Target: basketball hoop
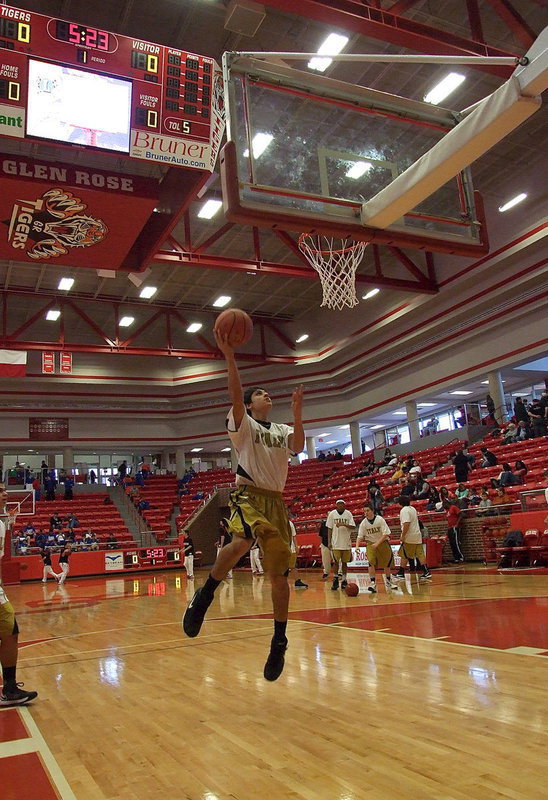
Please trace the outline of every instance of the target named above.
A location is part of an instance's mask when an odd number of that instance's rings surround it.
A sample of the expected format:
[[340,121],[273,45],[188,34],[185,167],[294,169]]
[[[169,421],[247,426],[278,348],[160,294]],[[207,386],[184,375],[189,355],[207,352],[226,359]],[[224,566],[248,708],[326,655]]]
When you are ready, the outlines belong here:
[[353,307],[358,304],[355,289],[355,276],[357,267],[363,258],[367,242],[350,240],[347,238],[339,239],[322,235],[304,233],[299,236],[299,248],[313,267],[319,274],[322,286],[323,294],[322,306],[337,310],[342,310],[346,307]]

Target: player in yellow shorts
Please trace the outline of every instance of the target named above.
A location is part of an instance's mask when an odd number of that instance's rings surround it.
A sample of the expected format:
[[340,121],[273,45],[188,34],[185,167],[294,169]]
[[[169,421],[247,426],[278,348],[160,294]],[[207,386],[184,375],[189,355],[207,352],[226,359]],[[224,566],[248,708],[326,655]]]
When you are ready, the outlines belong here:
[[334,577],[331,589],[335,591],[339,588],[339,580],[342,590],[347,586],[347,566],[351,559],[351,536],[356,527],[352,514],[346,507],[345,500],[341,498],[336,501],[335,508],[328,515],[326,522],[328,530],[328,545],[333,554],[334,562]]
[[[18,637],[19,631],[13,608],[6,595],[2,586],[1,575],[1,564],[4,552],[6,530],[4,521],[0,518],[0,661],[2,668],[2,679],[3,683],[0,695],[0,707],[22,705],[26,704],[37,697],[37,692],[29,692],[22,689],[23,684],[16,682],[16,671],[18,655]],[[5,507],[8,495],[4,483],[0,483],[0,515],[6,515]]]
[[263,556],[263,567],[270,576],[274,622],[274,634],[263,674],[266,680],[275,681],[283,670],[287,645],[286,632],[289,602],[288,574],[290,565],[291,537],[288,515],[282,496],[287,476],[289,457],[303,450],[305,440],[302,419],[303,388],[299,386],[292,394],[293,427],[268,420],[273,404],[265,388],[251,387],[244,394],[232,347],[228,344],[226,335],[215,332],[217,344],[225,358],[228,372],[228,390],[232,404],[227,421],[228,435],[237,452],[236,488],[230,495],[229,530],[233,537],[232,542],[220,550],[215,563],[204,585],[197,590],[183,617],[183,631],[190,637],[197,636],[216,589],[228,572],[250,549],[254,540],[258,540]]
[[384,570],[386,590],[398,590],[391,580],[391,568],[394,562],[393,553],[389,543],[391,532],[389,527],[383,517],[376,515],[372,505],[365,503],[364,508],[365,516],[359,527],[356,543],[356,547],[360,546],[363,541],[366,545],[367,558],[369,563],[368,571],[370,579],[369,592],[377,593],[375,571],[377,567]]
[[405,577],[405,567],[410,560],[414,559],[418,568],[422,570],[422,574],[418,577],[422,580],[431,580],[431,575],[425,562],[425,555],[422,543],[422,535],[417,514],[416,509],[412,507],[408,496],[399,496],[398,501],[401,507],[400,514],[401,536],[401,544],[398,553],[401,559],[401,565],[398,572],[394,577],[397,579],[401,579]]

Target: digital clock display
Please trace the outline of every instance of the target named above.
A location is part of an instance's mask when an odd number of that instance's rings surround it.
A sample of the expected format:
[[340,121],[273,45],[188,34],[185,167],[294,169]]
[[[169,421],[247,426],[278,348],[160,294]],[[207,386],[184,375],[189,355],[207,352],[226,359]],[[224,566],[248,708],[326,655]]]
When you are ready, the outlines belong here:
[[68,42],[77,46],[87,47],[107,52],[109,49],[109,33],[97,29],[68,22],[61,20],[57,20],[55,26],[55,38],[60,41]]
[[147,558],[162,558],[164,555],[164,548],[149,548],[141,551],[141,555]]

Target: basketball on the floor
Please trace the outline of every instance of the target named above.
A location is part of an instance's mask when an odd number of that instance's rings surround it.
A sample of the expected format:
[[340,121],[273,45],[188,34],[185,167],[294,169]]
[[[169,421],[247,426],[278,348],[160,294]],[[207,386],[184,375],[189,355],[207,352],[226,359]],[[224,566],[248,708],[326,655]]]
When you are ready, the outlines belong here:
[[345,591],[348,597],[356,597],[359,593],[359,588],[357,584],[353,582],[349,582],[345,588]]
[[253,332],[253,324],[249,315],[243,310],[236,308],[230,308],[221,312],[216,319],[213,331],[226,335],[228,344],[233,348],[246,344],[251,339]]

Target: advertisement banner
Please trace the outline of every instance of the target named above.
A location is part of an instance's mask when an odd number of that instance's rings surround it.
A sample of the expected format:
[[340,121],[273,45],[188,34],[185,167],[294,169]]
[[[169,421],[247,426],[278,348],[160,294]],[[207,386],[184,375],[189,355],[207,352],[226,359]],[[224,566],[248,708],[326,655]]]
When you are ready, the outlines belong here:
[[63,374],[72,374],[72,353],[68,352],[60,352],[60,372]]
[[42,351],[42,374],[55,374],[55,353],[52,351]]
[[[366,547],[360,547],[358,548],[352,547],[352,560],[349,562],[348,567],[360,567],[367,568],[369,564],[366,553]],[[394,565],[399,568],[401,559],[397,554],[400,544],[390,545],[394,555]]]
[[0,258],[31,263],[50,263],[79,267],[114,269],[120,266],[157,204],[159,185],[156,179],[112,172],[55,162],[44,162],[18,155],[2,155],[0,161]]
[[119,571],[124,569],[124,561],[123,552],[119,551],[109,551],[105,553],[105,571]]

